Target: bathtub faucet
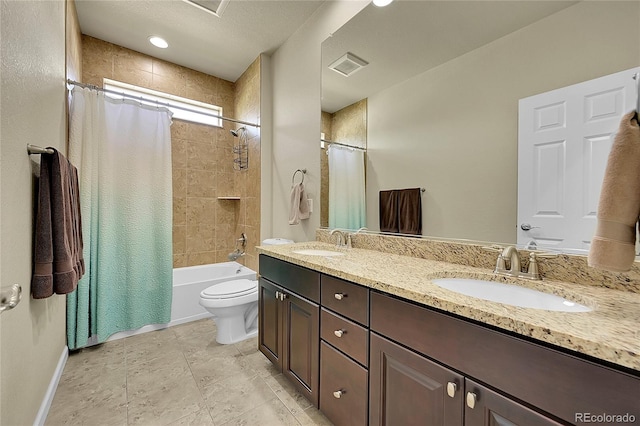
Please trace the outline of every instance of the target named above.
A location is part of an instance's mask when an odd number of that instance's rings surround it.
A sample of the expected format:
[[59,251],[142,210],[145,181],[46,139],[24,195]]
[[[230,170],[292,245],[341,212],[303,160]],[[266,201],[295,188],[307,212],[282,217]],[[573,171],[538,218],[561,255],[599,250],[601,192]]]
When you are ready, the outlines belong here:
[[228,259],[231,261],[235,261],[239,258],[245,256],[245,252],[238,249],[237,249],[230,253],[229,252]]

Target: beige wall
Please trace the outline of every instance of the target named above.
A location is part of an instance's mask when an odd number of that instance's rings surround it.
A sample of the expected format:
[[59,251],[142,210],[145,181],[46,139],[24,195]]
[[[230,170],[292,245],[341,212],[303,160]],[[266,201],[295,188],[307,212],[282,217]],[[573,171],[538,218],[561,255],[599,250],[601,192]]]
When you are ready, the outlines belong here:
[[367,227],[378,230],[378,191],[383,189],[421,186],[427,190],[423,198],[423,231],[425,235],[514,243],[516,238],[517,184],[517,133],[518,99],[634,67],[640,65],[640,2],[581,2],[573,6],[425,73],[369,97],[368,108],[369,118],[367,180]]
[[[260,134],[248,126],[250,133],[250,170],[241,172],[233,170],[233,137],[229,131],[240,126],[225,120],[222,128],[174,120],[171,128],[173,173],[173,229],[174,267],[188,266],[227,261],[228,254],[234,250],[236,241],[242,232],[249,231],[254,242],[259,231],[258,222],[251,220],[247,229],[247,214],[252,215],[257,208],[256,201],[260,197],[259,190],[247,191],[247,186],[259,186],[259,162]],[[259,81],[260,61],[256,61],[241,78],[239,92],[234,83],[145,55],[92,37],[83,36],[83,82],[102,86],[103,77],[221,106],[225,117],[234,118],[236,106],[251,123],[259,120]],[[219,200],[219,196],[242,196],[241,201]],[[242,262],[254,258],[238,259]]]
[[[292,35],[274,54],[271,59],[271,86],[273,96],[272,109],[272,142],[270,159],[272,163],[272,180],[269,188],[265,187],[262,191],[270,191],[272,195],[272,236],[290,238],[296,241],[307,241],[315,239],[315,230],[320,224],[319,200],[320,184],[320,159],[318,153],[319,136],[321,128],[320,106],[321,86],[321,43],[370,2],[367,1],[326,1],[305,23],[302,28]],[[309,220],[302,221],[300,225],[292,226],[288,224],[290,191],[292,174],[297,169],[307,169],[305,180],[306,189],[314,202],[314,210]],[[263,157],[263,161],[269,161],[268,157]]]
[[65,349],[65,297],[56,295],[46,299],[35,300],[30,297],[30,282],[32,270],[32,247],[34,212],[35,174],[39,172],[39,156],[27,156],[26,144],[55,147],[65,153],[65,3],[61,1],[1,1],[0,43],[1,47],[0,182],[1,205],[0,218],[0,281],[2,286],[21,284],[23,291],[22,302],[14,309],[0,315],[0,424],[5,425],[28,425],[33,424],[57,365]]

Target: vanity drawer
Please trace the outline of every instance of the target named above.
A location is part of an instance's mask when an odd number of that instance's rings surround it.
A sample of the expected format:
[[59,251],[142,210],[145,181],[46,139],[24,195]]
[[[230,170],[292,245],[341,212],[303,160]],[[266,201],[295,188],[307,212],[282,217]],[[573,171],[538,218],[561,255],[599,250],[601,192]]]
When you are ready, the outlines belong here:
[[369,324],[369,289],[337,278],[326,275],[322,275],[321,302],[322,305],[348,318],[366,326]]
[[278,285],[316,303],[320,302],[320,273],[315,271],[264,255],[259,255],[259,268],[261,276]]
[[320,389],[320,410],[337,426],[344,425],[348,426],[367,425],[368,407],[367,395],[368,383],[368,371],[324,342],[321,342]]
[[368,364],[368,330],[357,324],[342,317],[332,313],[323,308],[321,312],[321,338],[351,357],[358,362],[366,367]]

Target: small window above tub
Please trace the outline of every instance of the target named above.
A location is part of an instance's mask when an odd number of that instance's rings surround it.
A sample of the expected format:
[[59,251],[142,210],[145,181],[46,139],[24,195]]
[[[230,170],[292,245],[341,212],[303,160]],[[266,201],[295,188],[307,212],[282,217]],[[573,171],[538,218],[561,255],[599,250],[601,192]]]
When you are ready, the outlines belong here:
[[[222,107],[177,96],[105,78],[103,82],[104,89],[124,94],[135,98],[144,104],[154,106],[159,105],[168,108],[173,114],[173,118],[186,121],[214,126],[218,127],[222,127],[222,121],[223,111]],[[105,95],[117,99],[121,98],[117,94],[106,92]]]

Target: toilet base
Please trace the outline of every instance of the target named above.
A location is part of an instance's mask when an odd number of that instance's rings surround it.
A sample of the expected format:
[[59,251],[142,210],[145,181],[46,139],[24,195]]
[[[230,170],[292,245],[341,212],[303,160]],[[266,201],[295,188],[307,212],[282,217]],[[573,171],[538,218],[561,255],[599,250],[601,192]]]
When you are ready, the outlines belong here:
[[245,327],[245,318],[242,312],[237,315],[231,316],[214,316],[213,319],[216,324],[217,331],[216,334],[216,342],[223,344],[234,344],[250,338],[256,337],[258,333],[257,321],[256,325],[248,330]]

